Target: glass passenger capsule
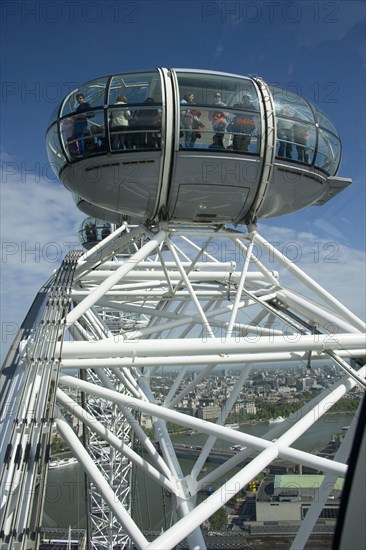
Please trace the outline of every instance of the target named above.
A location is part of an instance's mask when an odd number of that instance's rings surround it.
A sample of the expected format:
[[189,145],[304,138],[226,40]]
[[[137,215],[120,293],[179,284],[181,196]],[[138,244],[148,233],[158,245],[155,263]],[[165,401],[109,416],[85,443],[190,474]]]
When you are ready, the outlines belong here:
[[108,212],[131,216],[134,220],[149,221],[164,220],[186,223],[252,223],[261,218],[270,218],[293,212],[312,204],[323,204],[351,183],[349,179],[336,177],[341,158],[341,142],[335,127],[325,114],[309,101],[284,89],[266,84],[262,79],[201,70],[161,68],[148,72],[128,73],[101,78],[87,83],[69,94],[53,114],[47,133],[47,146],[49,159],[57,175],[68,189],[80,198],[80,204],[93,205]]
[[92,217],[88,217],[81,223],[78,234],[81,245],[88,250],[93,247],[111,234],[112,230],[112,227],[110,223],[103,220],[100,220]]
[[91,203],[84,199],[78,196],[73,194],[73,198],[74,202],[80,211],[90,217],[105,221],[118,226],[122,225],[122,223],[126,221],[130,224],[134,223],[131,217],[116,211],[109,210],[100,206],[96,204]]

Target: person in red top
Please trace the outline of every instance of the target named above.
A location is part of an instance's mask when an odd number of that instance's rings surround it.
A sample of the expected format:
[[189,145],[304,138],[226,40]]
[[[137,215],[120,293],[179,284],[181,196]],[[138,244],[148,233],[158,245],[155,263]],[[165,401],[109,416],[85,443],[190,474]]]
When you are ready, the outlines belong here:
[[[217,109],[217,110],[209,112],[208,117],[212,124],[213,131],[215,132],[218,137],[217,142],[220,142],[220,146],[224,147],[223,141],[228,121],[227,121],[229,114],[221,109]],[[225,107],[226,105],[222,100],[220,92],[215,92],[214,97],[213,105],[220,107]]]
[[[229,125],[228,130],[234,134],[232,148],[235,150],[243,152],[247,152],[251,141],[251,136],[256,128],[256,123],[253,117],[250,113],[243,113],[237,114]],[[251,109],[252,107],[249,96],[243,95],[241,103],[235,104],[232,108],[239,109]]]

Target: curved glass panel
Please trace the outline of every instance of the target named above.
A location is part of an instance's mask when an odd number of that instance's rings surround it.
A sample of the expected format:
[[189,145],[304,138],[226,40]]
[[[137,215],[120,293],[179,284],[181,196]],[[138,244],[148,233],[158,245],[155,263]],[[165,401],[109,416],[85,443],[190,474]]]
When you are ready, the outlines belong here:
[[251,111],[240,110],[228,108],[214,111],[206,108],[197,108],[189,109],[182,104],[180,119],[180,148],[210,149],[240,153],[258,153],[260,145],[259,133],[260,125],[260,115]]
[[108,77],[104,77],[87,83],[76,90],[68,97],[63,106],[62,111],[60,114],[61,117],[75,112],[80,112],[98,107],[102,107],[104,105],[106,84],[108,80]]
[[[294,124],[290,118],[285,118],[277,115],[277,141],[278,147],[276,155],[283,158],[292,159],[294,136],[293,128]],[[290,111],[288,109],[285,105],[285,107],[281,108],[279,112],[286,114]]]
[[202,74],[177,72],[180,98],[180,148],[190,148],[209,149],[242,153],[258,153],[260,145],[259,139],[260,133],[260,125],[259,106],[256,88],[250,79],[223,75]]
[[104,111],[88,111],[81,114],[64,118],[60,122],[60,131],[63,144],[70,160],[106,152],[106,143],[104,117]]
[[[277,119],[277,147],[276,156],[279,157],[298,161],[307,164],[312,164],[314,156],[316,137],[315,125],[300,123],[289,118],[278,116]],[[287,111],[285,106],[282,110],[285,114]]]
[[48,130],[46,137],[47,152],[49,161],[55,173],[58,177],[60,171],[62,167],[66,164],[67,160],[63,154],[58,134],[57,122]]
[[[59,126],[52,124],[47,134],[48,155],[56,173],[69,161],[75,161],[89,156],[135,150],[160,150],[164,123],[164,111],[162,103],[162,78],[158,69],[148,72],[130,73],[96,79],[71,92],[62,103],[62,108],[55,107],[50,120],[60,116]],[[251,78],[205,72],[178,70],[176,74],[179,88],[179,122],[179,145],[181,149],[219,150],[239,154],[259,154],[261,149],[262,121],[257,87]],[[277,126],[277,139],[276,156],[319,168],[332,175],[336,173],[340,162],[341,146],[336,128],[326,115],[314,105],[300,96],[276,86],[271,86],[274,102]]]
[[293,126],[293,159],[306,164],[312,164],[314,160],[315,147],[316,141],[316,135],[315,126],[308,124],[304,124],[296,122]]
[[177,75],[179,87],[180,101],[182,102],[188,94],[193,94],[194,97],[192,102],[196,105],[204,106],[211,105],[223,105],[232,107],[237,104],[241,103],[243,96],[247,96],[253,110],[259,110],[258,98],[256,88],[251,79],[243,77],[236,77],[225,75],[183,72],[177,71]]
[[155,103],[149,96],[141,105],[138,109],[129,108],[123,99],[128,99],[124,96],[118,96],[121,100],[117,104],[121,106],[109,107],[108,112],[110,143],[110,147],[112,151],[117,151],[135,149],[160,149],[161,145],[162,110],[161,103]]
[[151,72],[124,74],[113,76],[110,83],[109,90],[108,104],[112,105],[117,103],[120,96],[124,96],[124,101],[129,104],[135,104],[144,103],[148,98],[152,98],[154,103],[162,103],[162,97],[161,80],[158,70]]
[[339,165],[341,153],[341,147],[339,139],[325,130],[318,129],[318,144],[315,162],[315,166],[322,169],[332,176],[336,174]]
[[318,109],[320,108],[315,107],[316,111],[316,121],[320,127],[321,127],[333,133],[338,137],[339,137],[338,133],[335,127],[332,122],[323,112]]
[[274,86],[270,86],[274,101],[276,115],[286,114],[286,116],[304,121],[315,122],[313,112],[308,102],[303,98],[284,89]]
[[60,108],[60,102],[53,110],[49,120],[49,122],[48,126],[49,126],[58,119],[58,115]]
[[82,245],[86,245],[88,244],[92,246],[96,244],[111,234],[111,223],[90,217],[87,218],[81,223],[78,234],[79,234],[79,239]]
[[[228,146],[235,152],[246,152],[259,153],[260,142],[259,138],[260,120],[259,114],[254,114],[253,112],[245,110],[240,111],[236,110],[230,110],[228,115],[230,115],[226,129],[228,133],[232,134],[231,144]],[[242,110],[243,105],[239,106]],[[239,107],[236,104],[235,107]]]

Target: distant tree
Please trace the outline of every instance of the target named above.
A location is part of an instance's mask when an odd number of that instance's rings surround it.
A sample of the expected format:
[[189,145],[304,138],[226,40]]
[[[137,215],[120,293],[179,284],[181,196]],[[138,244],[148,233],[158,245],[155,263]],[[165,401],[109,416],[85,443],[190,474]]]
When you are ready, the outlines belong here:
[[64,440],[58,437],[55,437],[52,442],[51,445],[51,450],[54,455],[63,451],[68,450],[68,447]]
[[209,519],[210,525],[211,525],[211,529],[217,531],[223,530],[223,529],[227,523],[227,518],[228,516],[226,511],[225,508],[221,508],[215,512]]

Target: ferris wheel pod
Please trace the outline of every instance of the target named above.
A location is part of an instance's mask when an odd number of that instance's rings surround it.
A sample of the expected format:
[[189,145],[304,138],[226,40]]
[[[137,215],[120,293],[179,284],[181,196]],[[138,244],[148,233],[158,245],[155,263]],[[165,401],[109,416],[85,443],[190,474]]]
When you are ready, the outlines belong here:
[[105,221],[118,226],[122,224],[125,221],[132,225],[133,221],[129,216],[115,211],[109,210],[98,205],[91,203],[80,197],[76,195],[73,195],[73,199],[78,209],[89,217],[94,218]]
[[[336,129],[331,122],[315,105],[301,97],[274,86],[270,87],[260,79],[222,73],[184,69],[159,69],[146,73],[135,73],[107,77],[86,84],[65,98],[47,133],[48,152],[56,172],[67,188],[89,202],[111,211],[128,215],[141,221],[162,219],[175,222],[224,223],[245,223],[261,218],[270,218],[297,211],[309,205],[324,203],[351,182],[339,178],[336,186],[332,184],[340,163],[341,145]],[[82,89],[89,106],[80,115],[76,101]]]
[[85,249],[89,250],[111,234],[112,230],[111,224],[109,222],[91,217],[87,217],[81,224],[78,233],[80,242]]

